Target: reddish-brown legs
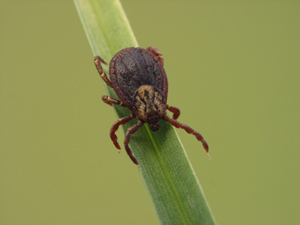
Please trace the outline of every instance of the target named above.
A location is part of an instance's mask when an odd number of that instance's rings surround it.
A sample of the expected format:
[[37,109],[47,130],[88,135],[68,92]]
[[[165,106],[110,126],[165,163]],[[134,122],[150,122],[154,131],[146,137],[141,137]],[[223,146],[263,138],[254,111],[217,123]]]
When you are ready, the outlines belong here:
[[207,153],[208,153],[209,149],[208,145],[204,139],[201,134],[194,130],[190,127],[177,121],[177,120],[172,119],[167,115],[165,114],[163,118],[161,118],[169,122],[174,126],[177,128],[181,128],[185,130],[187,133],[192,134],[197,138],[197,140],[201,141],[203,145],[203,146]]
[[96,56],[94,59],[94,62],[99,74],[100,74],[100,77],[104,80],[107,85],[113,88],[111,81],[108,79],[107,75],[103,72],[101,64],[102,63],[107,65],[107,64],[100,56]]
[[147,50],[153,53],[159,60],[162,64],[163,66],[164,64],[164,59],[162,54],[156,47],[152,46],[151,46],[147,48]]
[[140,119],[137,124],[128,129],[125,136],[125,140],[124,143],[126,151],[128,155],[133,162],[134,163],[137,165],[138,165],[138,163],[134,156],[133,157],[132,152],[129,146],[128,145],[130,141],[130,135],[134,134],[143,124],[144,122],[143,123]]
[[111,128],[110,132],[110,136],[113,142],[117,149],[121,149],[117,141],[117,136],[115,134],[116,131],[118,130],[119,126],[124,124],[128,122],[132,119],[136,117],[132,114],[129,116],[121,118],[115,122]]
[[111,104],[115,104],[118,105],[123,106],[125,107],[123,103],[123,102],[120,101],[109,96],[103,96],[102,98],[103,102],[111,106],[113,105]]
[[173,113],[173,119],[176,120],[177,120],[177,119],[180,115],[180,109],[172,106],[167,105],[167,109],[171,112]]

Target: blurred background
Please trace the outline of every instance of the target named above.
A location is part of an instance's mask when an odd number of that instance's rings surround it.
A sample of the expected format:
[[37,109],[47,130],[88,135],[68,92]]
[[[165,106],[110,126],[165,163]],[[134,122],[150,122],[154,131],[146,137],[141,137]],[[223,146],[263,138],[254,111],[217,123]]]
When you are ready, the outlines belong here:
[[[165,67],[169,81],[169,92],[168,103],[181,109],[180,121],[190,125],[201,133],[210,145],[212,160],[208,160],[204,151],[194,137],[179,129],[178,132],[218,224],[231,225],[252,225],[299,224],[300,198],[299,164],[300,108],[299,100],[300,96],[300,1],[183,1],[152,1],[122,0],[123,6],[140,46],[145,48],[152,45],[157,46],[165,56]],[[78,16],[72,1],[15,1],[1,0],[0,5],[0,217],[0,224],[159,224],[150,199],[138,171],[123,150],[119,155],[108,135],[110,127],[117,118],[113,110],[101,101],[101,96],[106,94],[104,86],[93,64],[93,57]],[[124,136],[120,129],[117,134],[122,141]]]

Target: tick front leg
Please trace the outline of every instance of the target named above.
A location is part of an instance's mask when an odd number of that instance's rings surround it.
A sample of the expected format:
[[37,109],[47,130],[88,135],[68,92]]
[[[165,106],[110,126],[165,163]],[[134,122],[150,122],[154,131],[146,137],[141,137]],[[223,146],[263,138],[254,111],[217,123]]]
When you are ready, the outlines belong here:
[[102,98],[103,102],[111,106],[113,105],[111,104],[115,104],[118,105],[126,107],[125,106],[123,103],[123,102],[120,101],[109,96],[103,96]]
[[173,113],[173,119],[176,120],[177,120],[177,119],[180,115],[180,109],[172,106],[167,105],[167,109],[171,112]]
[[132,119],[136,117],[132,114],[129,116],[121,118],[113,124],[113,125],[110,131],[110,136],[113,142],[117,149],[121,149],[117,141],[117,137],[115,133],[118,130],[119,126],[128,122]]
[[106,64],[107,66],[107,64],[100,56],[96,56],[94,59],[94,62],[99,74],[100,74],[100,77],[104,80],[107,85],[113,88],[111,81],[109,80],[107,76],[103,71],[101,64],[102,63]]
[[168,115],[164,114],[166,115],[162,118],[165,120],[169,122],[174,126],[177,128],[181,128],[185,130],[187,133],[192,134],[197,138],[197,140],[201,141],[203,146],[207,153],[209,152],[209,148],[208,145],[204,139],[201,134],[194,130],[190,127],[177,121],[178,120],[171,119]]
[[134,164],[138,165],[138,163],[135,157],[134,157],[130,148],[128,145],[130,141],[130,135],[134,134],[143,124],[144,123],[140,120],[139,119],[138,123],[127,130],[124,143],[126,151],[128,155],[133,162]]
[[162,54],[156,47],[152,46],[151,46],[147,48],[147,50],[153,53],[159,60],[162,64],[163,66],[164,64],[164,59]]

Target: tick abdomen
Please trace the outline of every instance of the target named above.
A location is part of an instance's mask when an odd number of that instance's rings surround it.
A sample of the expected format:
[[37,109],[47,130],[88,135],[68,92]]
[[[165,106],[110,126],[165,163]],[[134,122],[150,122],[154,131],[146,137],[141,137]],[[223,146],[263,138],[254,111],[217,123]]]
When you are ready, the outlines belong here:
[[131,103],[134,99],[135,92],[143,85],[147,85],[152,86],[156,88],[161,91],[167,100],[167,84],[168,84],[165,72],[162,64],[153,53],[141,48],[127,48],[117,53],[112,59],[110,63],[110,78],[113,86],[117,94],[121,100],[129,109],[133,110]]

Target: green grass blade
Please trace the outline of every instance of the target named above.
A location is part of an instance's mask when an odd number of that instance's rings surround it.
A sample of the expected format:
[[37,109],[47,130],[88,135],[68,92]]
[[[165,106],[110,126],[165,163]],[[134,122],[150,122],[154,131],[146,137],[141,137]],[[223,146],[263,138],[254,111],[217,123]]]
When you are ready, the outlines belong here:
[[[168,123],[164,121],[160,121],[160,130],[156,132],[151,132],[147,123],[133,135],[131,137],[130,146],[141,167],[140,172],[152,200],[161,224],[210,224],[216,224],[204,196],[203,192],[186,155],[185,151],[173,127]],[[99,55],[108,62],[112,58],[114,54],[124,48],[138,45],[121,6],[118,0],[74,0],[75,4],[94,55]],[[126,108],[118,106],[113,106],[119,118],[129,115],[131,112]],[[136,119],[123,126],[124,132],[138,121]],[[115,93],[111,88],[106,87],[110,96],[117,98]],[[104,65],[104,70],[108,75],[108,67]],[[93,66],[93,58],[91,58],[91,66]],[[119,140],[120,145],[124,140]],[[127,163],[132,163],[129,158]],[[199,148],[202,148],[200,141]]]

